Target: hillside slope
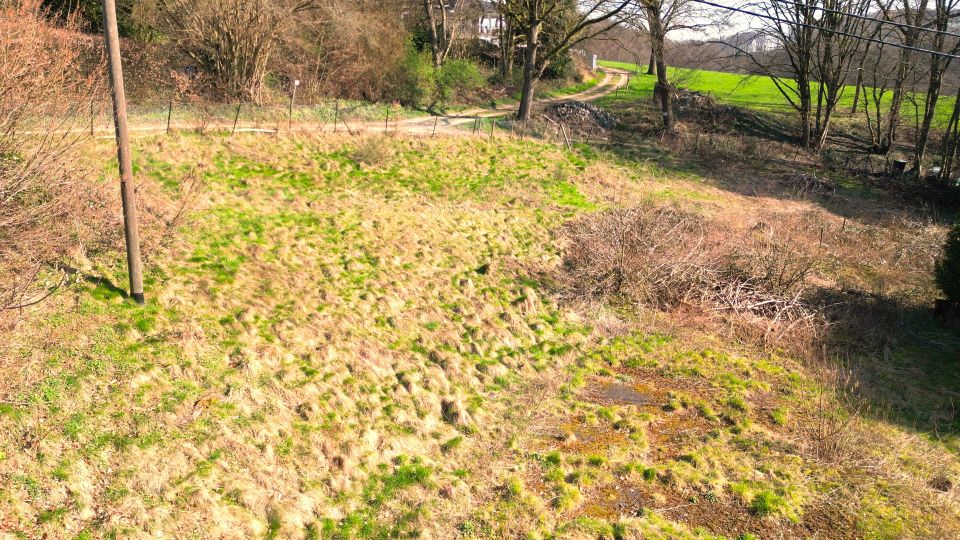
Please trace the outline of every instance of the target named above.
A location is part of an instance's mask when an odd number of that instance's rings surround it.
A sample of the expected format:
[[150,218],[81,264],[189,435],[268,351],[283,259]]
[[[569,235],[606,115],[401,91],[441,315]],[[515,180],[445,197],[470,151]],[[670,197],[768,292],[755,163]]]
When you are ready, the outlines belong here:
[[[676,313],[559,294],[568,240],[565,224],[613,208],[661,204],[751,228],[758,223],[810,222],[803,238],[820,237],[833,266],[819,271],[818,280],[862,285],[882,273],[887,250],[904,251],[903,281],[930,291],[924,254],[939,245],[943,228],[916,220],[908,246],[896,223],[841,218],[810,201],[752,197],[724,189],[709,176],[527,141],[440,139],[175,135],[138,141],[137,164],[145,194],[177,203],[196,179],[183,224],[173,231],[147,227],[147,237],[167,236],[148,251],[147,307],[140,309],[122,298],[123,260],[119,253],[89,261],[77,283],[27,313],[1,351],[7,386],[0,402],[0,531],[13,538],[421,538],[946,537],[960,534],[955,484],[959,471],[952,437],[938,439],[894,411],[851,397],[781,348],[760,349],[729,333],[696,325],[700,313]],[[909,411],[933,412],[956,396],[956,386],[931,384],[922,375],[897,386]],[[927,352],[893,348],[894,359],[909,361]],[[876,254],[853,265],[845,256],[853,249]],[[90,149],[91,157],[106,159],[112,151],[106,142]]]

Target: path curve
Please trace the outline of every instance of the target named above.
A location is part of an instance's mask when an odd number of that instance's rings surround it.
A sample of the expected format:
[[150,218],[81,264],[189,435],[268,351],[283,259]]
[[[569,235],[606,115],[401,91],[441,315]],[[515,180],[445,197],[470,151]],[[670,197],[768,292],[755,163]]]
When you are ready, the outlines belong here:
[[[436,122],[438,129],[447,129],[474,122],[477,117],[483,119],[505,117],[517,111],[519,103],[510,103],[494,108],[483,108],[479,107],[465,110],[454,116],[433,116],[412,118],[398,122],[396,125],[400,130],[415,133],[420,132],[416,127],[429,127],[431,131]],[[595,86],[583,92],[535,100],[535,104],[540,105],[558,102],[575,100],[580,101],[592,101],[608,95],[627,85],[630,73],[623,69],[600,67],[605,77]]]

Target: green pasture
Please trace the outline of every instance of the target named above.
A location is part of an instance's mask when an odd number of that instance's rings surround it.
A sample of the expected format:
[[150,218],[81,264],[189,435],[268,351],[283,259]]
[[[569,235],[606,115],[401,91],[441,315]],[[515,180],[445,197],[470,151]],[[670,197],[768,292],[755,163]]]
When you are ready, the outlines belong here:
[[[770,77],[684,68],[668,68],[670,78],[676,85],[690,90],[709,94],[721,102],[771,113],[793,113],[793,109]],[[600,65],[633,71],[628,88],[599,100],[607,104],[652,96],[655,82],[655,76],[646,74],[645,66],[638,67],[632,63],[601,61]],[[914,121],[922,115],[925,98],[924,94],[910,94],[904,102],[902,111],[905,118]],[[956,97],[943,95],[937,104],[935,126],[946,127]],[[855,89],[851,84],[845,89],[837,111],[844,116],[850,116]],[[857,116],[863,116],[864,98],[871,108],[876,102],[871,88],[862,93]],[[885,111],[893,94],[888,90],[880,98],[881,110]],[[818,83],[812,83],[811,88],[815,94],[818,89]]]

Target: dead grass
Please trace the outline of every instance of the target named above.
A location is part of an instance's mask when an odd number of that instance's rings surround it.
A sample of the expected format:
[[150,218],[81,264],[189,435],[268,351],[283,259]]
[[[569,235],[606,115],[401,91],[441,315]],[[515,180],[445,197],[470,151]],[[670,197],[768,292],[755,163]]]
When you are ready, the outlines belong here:
[[[960,528],[953,486],[960,472],[945,445],[844,395],[783,350],[755,348],[721,324],[733,310],[711,311],[721,293],[677,295],[628,280],[646,274],[671,284],[670,253],[685,257],[677,283],[749,278],[750,288],[781,297],[889,277],[884,297],[925,294],[910,280],[923,275],[925,242],[938,231],[925,224],[904,235],[879,218],[843,219],[813,208],[809,201],[744,196],[647,164],[577,154],[527,141],[381,139],[388,161],[370,164],[354,151],[363,141],[329,136],[265,139],[259,137],[205,138],[186,134],[140,141],[137,152],[145,198],[191,201],[182,213],[178,202],[164,204],[144,233],[168,237],[153,250],[146,310],[129,306],[106,280],[81,283],[33,308],[2,351],[19,366],[0,409],[0,500],[5,526],[29,536],[119,535],[372,538],[418,535],[422,537],[676,538],[747,533],[776,537],[907,535],[948,537]],[[617,251],[605,245],[577,263],[596,295],[558,304],[542,270],[559,268],[572,245],[559,234],[571,218],[591,243],[612,226],[643,226],[648,235],[625,232],[634,266],[617,266]],[[645,302],[604,302],[615,273],[589,283],[588,260],[621,271],[620,291]],[[90,260],[97,277],[122,278],[122,253],[109,253]],[[748,302],[736,314],[765,330],[770,314]],[[803,245],[817,264],[804,274],[803,258],[777,247],[782,241]],[[686,231],[679,249],[652,232]],[[720,264],[692,249],[699,244],[724,257]],[[846,263],[857,250],[869,252],[859,267]],[[877,262],[900,252],[897,271]],[[649,266],[637,266],[646,252],[657,254]],[[90,154],[110,156],[106,142]]]

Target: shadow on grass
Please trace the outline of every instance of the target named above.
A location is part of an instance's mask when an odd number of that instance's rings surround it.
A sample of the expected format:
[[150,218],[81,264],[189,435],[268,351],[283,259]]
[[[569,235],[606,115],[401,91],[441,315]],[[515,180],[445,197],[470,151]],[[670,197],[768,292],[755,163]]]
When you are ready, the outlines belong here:
[[89,274],[68,265],[59,265],[66,274],[76,277],[85,282],[93,286],[93,294],[99,298],[104,300],[108,300],[114,298],[122,298],[126,299],[130,298],[126,290],[116,285],[110,280],[106,278]]
[[[621,127],[598,145],[623,161],[653,163],[665,171],[706,178],[715,186],[743,196],[807,201],[819,206],[831,214],[871,224],[889,225],[892,219],[931,220],[944,226],[952,223],[960,198],[924,181],[883,174],[885,158],[869,155],[866,142],[848,131],[838,136],[844,143],[817,154],[796,146],[796,122],[787,115],[753,111],[723,104],[708,110],[680,110],[677,117],[689,127],[678,135],[665,137],[660,126],[659,113],[650,102],[629,105],[620,104],[610,108],[621,120]],[[822,189],[809,189],[811,179]]]
[[863,399],[868,416],[899,424],[943,442],[954,452],[960,452],[960,411],[955,407],[960,400],[960,332],[941,326],[927,306],[907,305],[885,296],[854,291],[838,291],[834,289],[819,289],[807,298],[811,305],[820,306],[830,323],[816,345],[822,347],[832,365],[846,370],[852,378],[848,390],[853,397]]
[[[818,157],[791,146],[793,129],[790,122],[777,123],[775,117],[750,111],[717,131],[683,132],[683,146],[672,145],[673,141],[661,139],[658,112],[652,106],[633,106],[616,111],[627,126],[602,147],[624,162],[645,162],[679,175],[693,175],[708,179],[712,185],[743,196],[808,201],[837,216],[886,227],[897,227],[898,220],[930,220],[945,226],[952,221],[953,208],[944,202],[943,193],[931,192],[941,204],[931,205],[931,199],[906,195],[906,186],[879,185],[870,179],[852,177],[847,170],[832,170]],[[960,399],[960,332],[940,326],[928,305],[909,305],[887,296],[825,288],[809,294],[808,303],[821,309],[830,322],[816,342],[816,356],[825,357],[831,366],[847,369],[852,380],[851,394],[864,402],[866,415],[892,422],[945,443],[953,452],[960,452],[960,411],[955,410]],[[863,143],[850,136],[845,140],[851,147]],[[597,151],[586,145],[578,147],[585,153]],[[709,119],[708,127],[718,127],[717,119]],[[811,189],[811,179],[815,180],[816,189]],[[704,128],[699,122],[693,130]]]

